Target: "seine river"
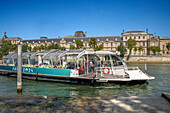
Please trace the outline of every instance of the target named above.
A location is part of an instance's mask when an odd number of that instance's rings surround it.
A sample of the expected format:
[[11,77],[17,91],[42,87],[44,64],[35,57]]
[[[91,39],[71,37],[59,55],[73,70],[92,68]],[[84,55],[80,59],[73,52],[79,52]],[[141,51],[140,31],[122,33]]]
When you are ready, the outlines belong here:
[[[160,96],[162,92],[165,92],[170,93],[170,64],[147,64],[148,71],[146,72],[150,75],[156,77],[156,79],[155,80],[151,80],[148,84],[136,85],[116,85],[110,84],[102,86],[93,87],[93,86],[73,85],[61,83],[48,82],[29,80],[23,79],[23,95],[30,96],[46,96],[67,97],[80,97],[84,96],[88,97],[97,96],[139,96],[154,95],[158,95]],[[17,95],[16,90],[16,78],[4,76],[0,76],[0,97],[12,97]],[[128,64],[128,66],[138,66],[143,72],[144,70],[144,64]]]

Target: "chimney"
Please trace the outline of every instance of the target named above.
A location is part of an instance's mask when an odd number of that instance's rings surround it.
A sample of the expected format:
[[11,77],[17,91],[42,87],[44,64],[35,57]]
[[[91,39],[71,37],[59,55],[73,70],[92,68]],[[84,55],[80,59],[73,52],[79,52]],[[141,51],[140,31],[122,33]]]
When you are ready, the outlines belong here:
[[4,32],[4,36],[6,36],[6,32]]
[[123,32],[124,34],[124,30],[123,28]]
[[148,35],[148,29],[147,27],[146,32]]
[[85,37],[87,37],[87,30],[85,33]]
[[60,39],[60,36],[57,37]]

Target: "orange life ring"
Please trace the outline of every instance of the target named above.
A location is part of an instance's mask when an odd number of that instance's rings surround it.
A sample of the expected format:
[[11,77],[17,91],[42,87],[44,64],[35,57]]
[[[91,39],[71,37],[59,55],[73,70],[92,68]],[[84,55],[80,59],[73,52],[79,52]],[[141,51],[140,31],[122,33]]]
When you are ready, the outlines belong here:
[[102,70],[103,74],[109,74],[110,73],[110,69],[108,68],[103,68]]

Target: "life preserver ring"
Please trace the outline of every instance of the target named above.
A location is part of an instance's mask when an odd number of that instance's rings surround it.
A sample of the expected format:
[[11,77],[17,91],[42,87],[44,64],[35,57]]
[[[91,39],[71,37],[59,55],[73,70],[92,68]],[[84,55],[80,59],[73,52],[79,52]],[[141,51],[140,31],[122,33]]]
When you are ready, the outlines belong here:
[[102,70],[103,74],[109,74],[110,72],[110,68],[103,68]]

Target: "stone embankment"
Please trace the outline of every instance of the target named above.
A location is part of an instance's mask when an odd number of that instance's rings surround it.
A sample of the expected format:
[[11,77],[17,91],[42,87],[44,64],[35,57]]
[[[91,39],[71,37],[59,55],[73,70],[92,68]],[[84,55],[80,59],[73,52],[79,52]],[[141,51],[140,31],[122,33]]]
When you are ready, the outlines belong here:
[[14,98],[0,98],[0,112],[51,112],[64,113],[62,112],[70,113],[74,112],[75,113],[170,113],[170,101],[169,103],[170,98],[170,94],[166,93],[163,93],[162,96],[143,96],[117,97],[73,97],[69,98],[63,97],[46,97],[48,96],[40,97],[32,97],[18,96]]
[[140,63],[144,62],[155,63],[170,63],[170,56],[131,56],[128,61],[127,61],[127,57],[124,58],[124,59],[126,62],[140,62],[138,63],[142,62]]

